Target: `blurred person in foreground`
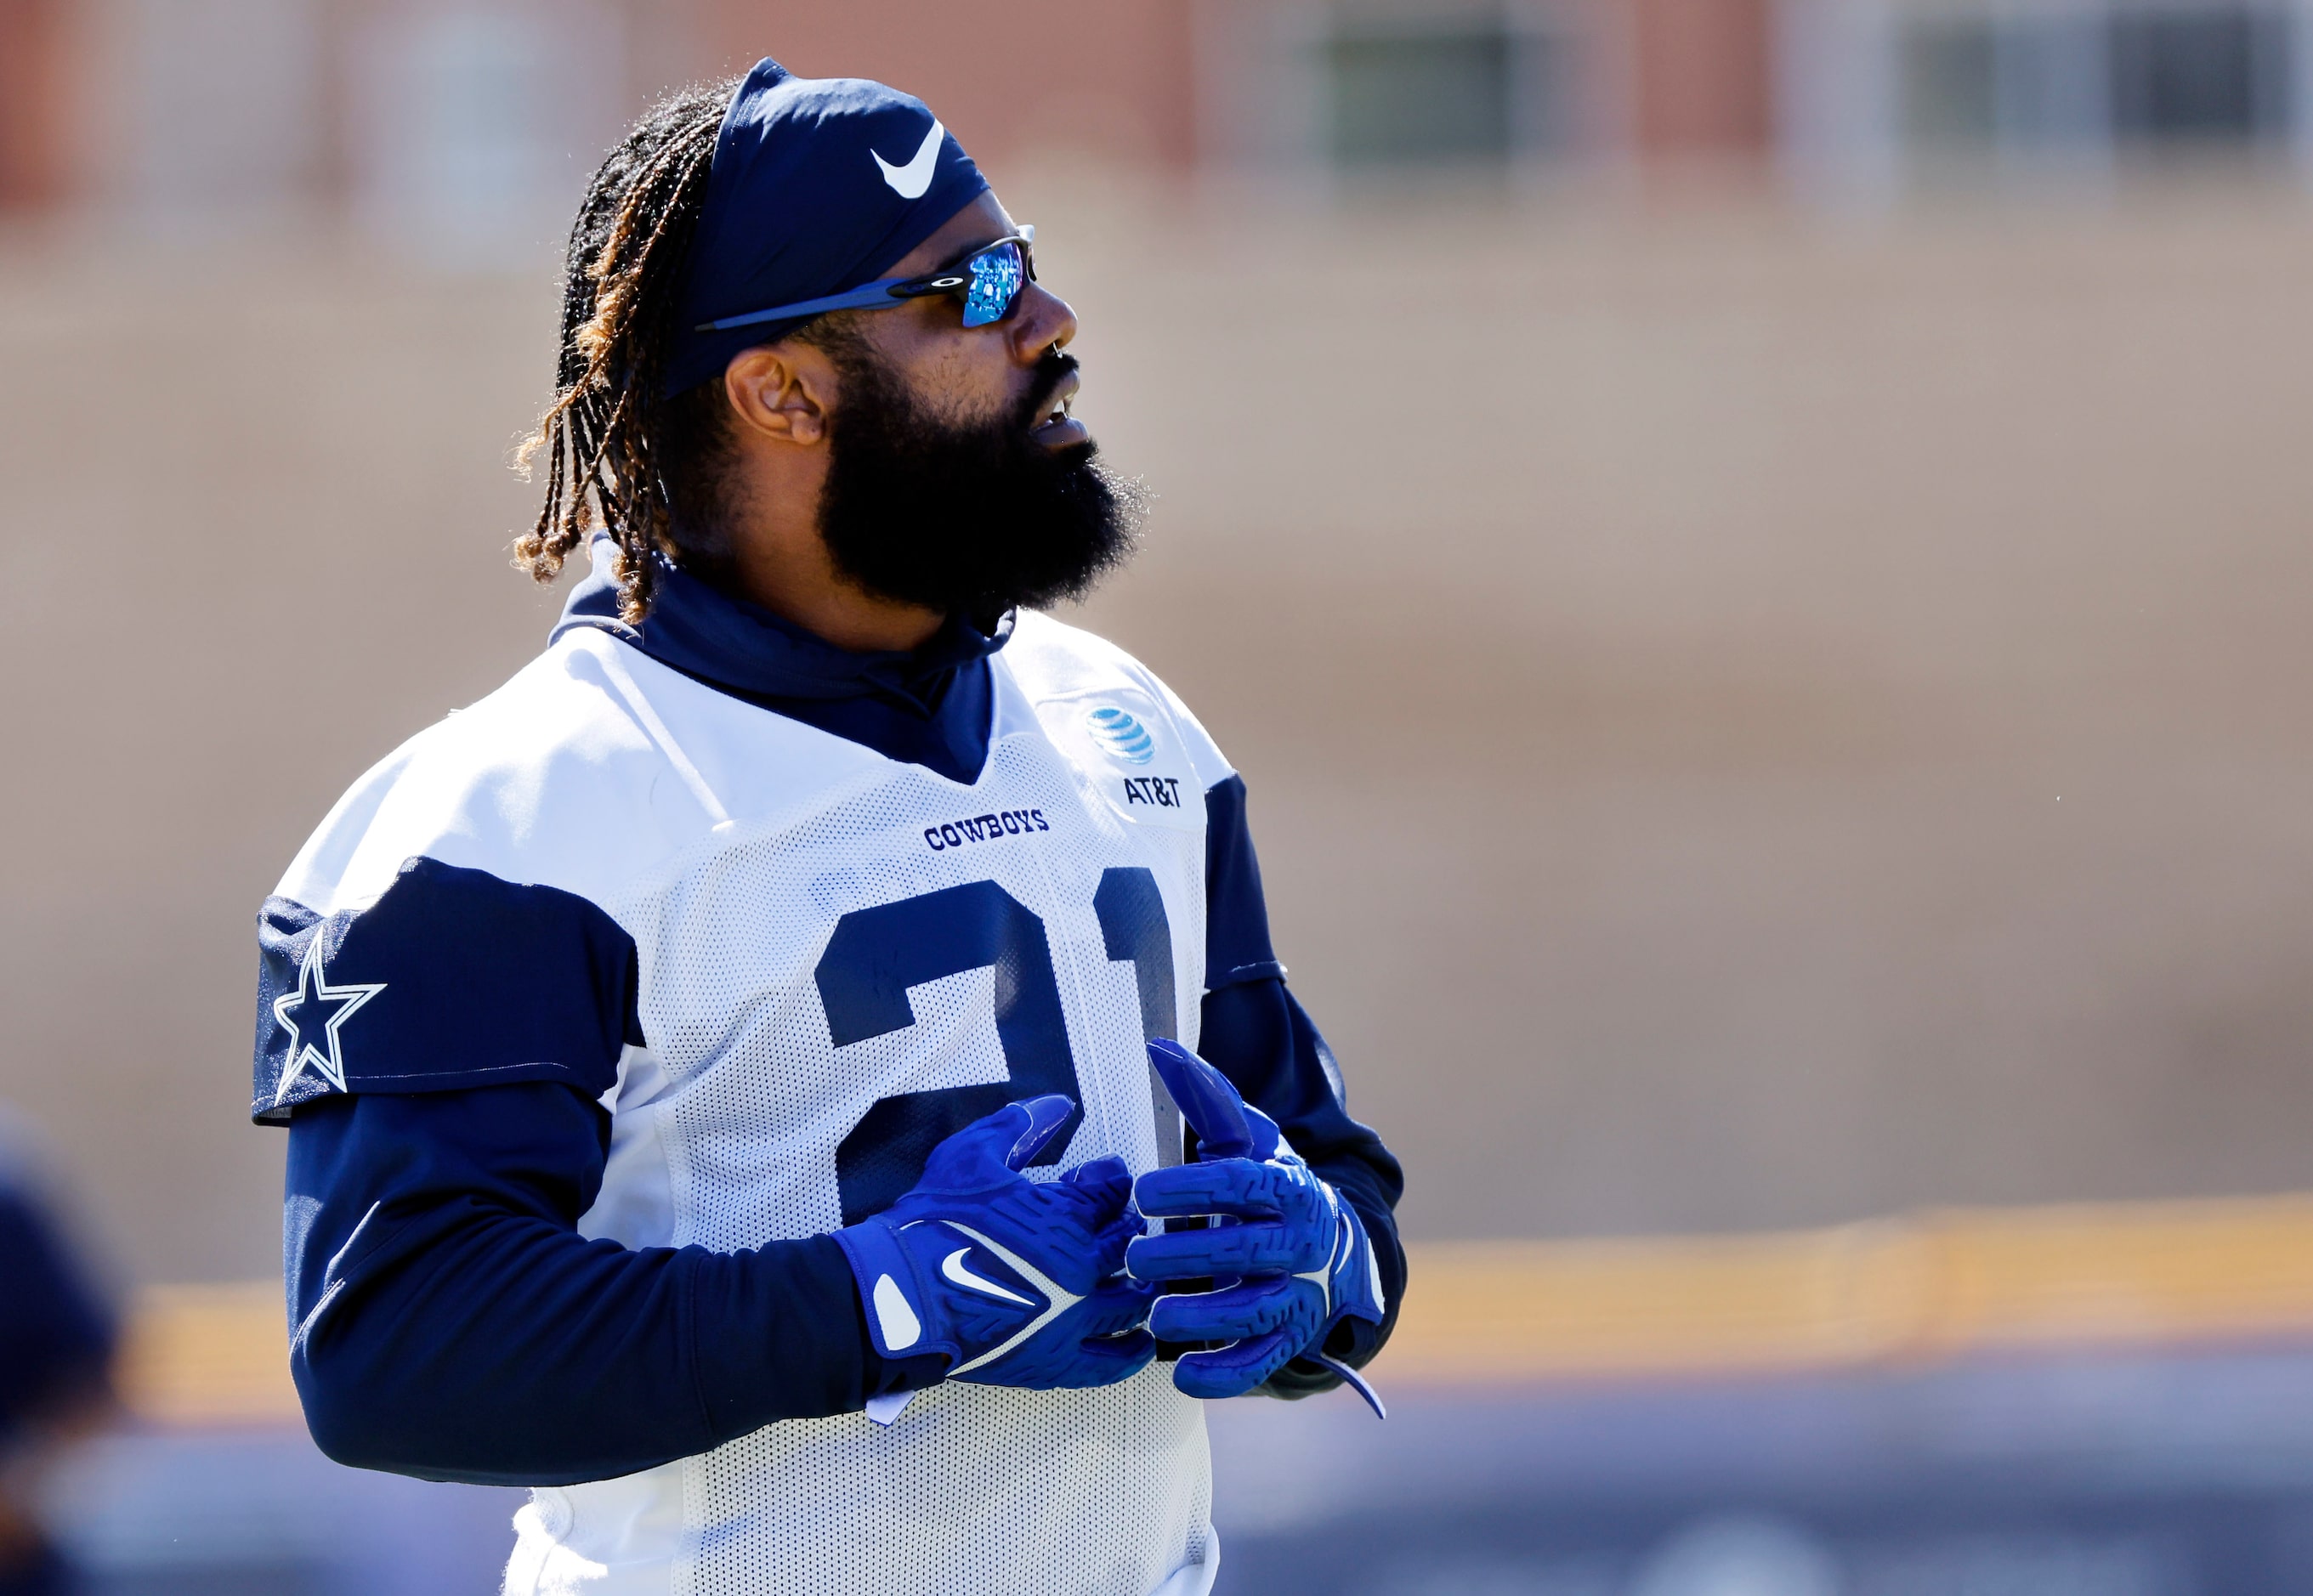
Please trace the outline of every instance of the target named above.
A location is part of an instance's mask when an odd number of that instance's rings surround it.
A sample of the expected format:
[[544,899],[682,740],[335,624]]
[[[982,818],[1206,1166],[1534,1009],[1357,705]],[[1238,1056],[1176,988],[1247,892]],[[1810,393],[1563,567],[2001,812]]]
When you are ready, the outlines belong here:
[[[1037,608],[1085,592],[1129,552],[1138,501],[1075,418],[1074,313],[1034,279],[1033,241],[922,102],[861,79],[800,80],[765,60],[741,83],[682,94],[654,110],[598,171],[571,234],[556,400],[541,428],[546,503],[517,562],[547,582],[593,532],[591,562],[541,656],[492,696],[418,736],[359,780],[307,844],[263,910],[254,1117],[289,1127],[286,1246],[295,1378],[316,1439],[339,1460],[433,1478],[530,1484],[506,1590],[1201,1593],[1218,1568],[1200,1398],[1327,1390],[1383,1345],[1403,1284],[1395,1161],[1345,1109],[1338,1069],[1274,959],[1240,780],[1185,706],[1138,662]],[[1199,1122],[1236,1127],[1186,1163],[1182,1118],[1143,1049],[1160,1037],[1202,1048]],[[1147,1235],[1143,1212],[1191,1223]]]
[[41,1483],[63,1446],[94,1425],[110,1411],[110,1368],[116,1337],[111,1315],[66,1240],[25,1152],[23,1134],[0,1117],[0,1596],[57,1596],[77,1587],[41,1524],[38,1499]]

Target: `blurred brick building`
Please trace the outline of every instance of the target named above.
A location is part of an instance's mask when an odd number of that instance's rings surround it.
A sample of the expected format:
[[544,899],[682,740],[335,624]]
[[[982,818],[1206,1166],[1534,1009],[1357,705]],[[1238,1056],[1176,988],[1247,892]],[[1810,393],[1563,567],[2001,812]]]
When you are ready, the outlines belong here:
[[770,52],[805,73],[877,75],[924,94],[986,161],[1050,153],[1183,172],[1214,168],[1556,165],[1608,156],[1763,155],[1772,139],[1766,0],[1579,0],[1548,5],[1412,1],[1339,7],[1271,0],[1116,0],[1095,7],[1030,0],[1007,7],[1000,32],[971,12],[919,0],[843,7],[744,0],[0,0],[0,196],[17,209],[88,200],[176,216],[333,203],[389,211],[415,205],[505,224],[505,197],[597,145],[639,99],[664,84],[737,69]]
[[68,111],[64,90],[72,67],[66,50],[62,0],[0,0],[0,205],[13,210],[50,205],[63,197]]
[[[416,211],[482,242],[534,232],[627,111],[663,85],[737,69],[770,52],[806,73],[875,75],[924,94],[985,161],[1048,154],[1173,171],[1271,174],[1304,189],[1406,171],[1552,180],[1571,174],[1777,173],[1818,193],[1890,194],[1939,179],[2098,174],[2146,154],[2212,151],[2293,162],[2313,149],[2313,33],[2307,0],[1109,0],[1097,6],[1017,0],[995,31],[973,10],[914,0],[835,7],[791,0],[0,0],[0,203],[22,210],[83,202],[182,219],[334,205],[390,220]],[[508,195],[552,196],[532,215]]]

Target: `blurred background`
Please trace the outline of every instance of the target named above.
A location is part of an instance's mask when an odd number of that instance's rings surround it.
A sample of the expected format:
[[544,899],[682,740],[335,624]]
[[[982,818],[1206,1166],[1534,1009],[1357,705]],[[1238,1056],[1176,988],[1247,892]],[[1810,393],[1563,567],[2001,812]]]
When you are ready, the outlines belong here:
[[1394,1408],[1385,1426],[1341,1399],[1213,1411],[1226,1592],[1587,1596],[2255,1596],[2313,1590],[2313,4],[2263,0],[1024,0],[993,10],[898,0],[0,0],[0,583],[5,583],[0,1095],[35,1127],[84,1253],[122,1311],[119,1418],[40,1486],[57,1535],[107,1596],[492,1591],[518,1496],[339,1470],[305,1443],[286,1384],[277,1269],[281,1137],[245,1120],[255,908],[327,805],[370,762],[534,653],[558,604],[506,567],[532,500],[506,458],[549,395],[560,232],[598,154],[654,93],[776,55],[802,73],[875,75],[927,97],[1038,233],[1043,276],[1081,314],[1085,417],[1158,497],[1146,554],[1087,612],[1185,694],[1248,778],[1281,951],[1370,1119],[1407,1162],[1414,1289],[1375,1375]]

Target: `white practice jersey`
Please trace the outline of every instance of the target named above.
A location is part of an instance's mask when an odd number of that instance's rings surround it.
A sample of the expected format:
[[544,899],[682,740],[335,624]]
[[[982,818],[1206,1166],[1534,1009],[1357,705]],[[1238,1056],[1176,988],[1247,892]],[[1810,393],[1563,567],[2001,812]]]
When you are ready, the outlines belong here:
[[[986,768],[968,785],[757,707],[664,666],[601,629],[572,628],[498,692],[422,733],[363,778],[301,852],[277,892],[326,917],[374,904],[413,857],[574,894],[602,908],[635,943],[641,1044],[627,1045],[611,1090],[608,1172],[581,1232],[634,1248],[695,1245],[726,1252],[829,1232],[889,1201],[936,1111],[963,1088],[996,1088],[994,1101],[1064,1091],[1084,1114],[1051,1174],[1110,1153],[1145,1171],[1164,1143],[1142,1044],[1153,1033],[1196,1041],[1205,944],[1205,791],[1230,773],[1201,727],[1153,675],[1106,642],[1025,612],[993,661],[993,727]],[[776,1423],[707,1452],[621,1478],[537,1491],[523,1514],[507,1591],[618,1596],[916,1596],[963,1592],[1191,1596],[1209,1586],[1214,1562],[1203,1416],[1159,1364],[1112,1388],[1038,1391],[949,1382],[919,1393],[888,1429],[860,1414]],[[311,989],[353,1007],[324,970]]]

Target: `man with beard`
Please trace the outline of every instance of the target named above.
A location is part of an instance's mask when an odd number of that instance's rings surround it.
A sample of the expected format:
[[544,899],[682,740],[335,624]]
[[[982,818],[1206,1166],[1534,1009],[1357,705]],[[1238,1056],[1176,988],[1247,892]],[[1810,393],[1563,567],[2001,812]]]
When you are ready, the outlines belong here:
[[556,400],[539,432],[546,503],[517,562],[547,581],[592,533],[591,563],[542,655],[492,696],[414,739],[361,779],[303,848],[262,912],[254,1117],[290,1127],[285,1241],[295,1377],[315,1438],[339,1460],[427,1478],[529,1485],[507,1591],[1202,1592],[1217,1569],[1200,1398],[1306,1394],[1347,1380],[1384,1342],[1403,1284],[1394,1161],[1344,1109],[1338,1068],[1274,960],[1239,780],[1187,709],[1136,661],[1033,609],[1082,592],[1128,550],[1138,504],[1071,415],[1073,312],[1035,282],[1032,241],[921,102],[864,80],[799,80],[766,60],[746,80],[664,103],[602,164],[573,229]]

